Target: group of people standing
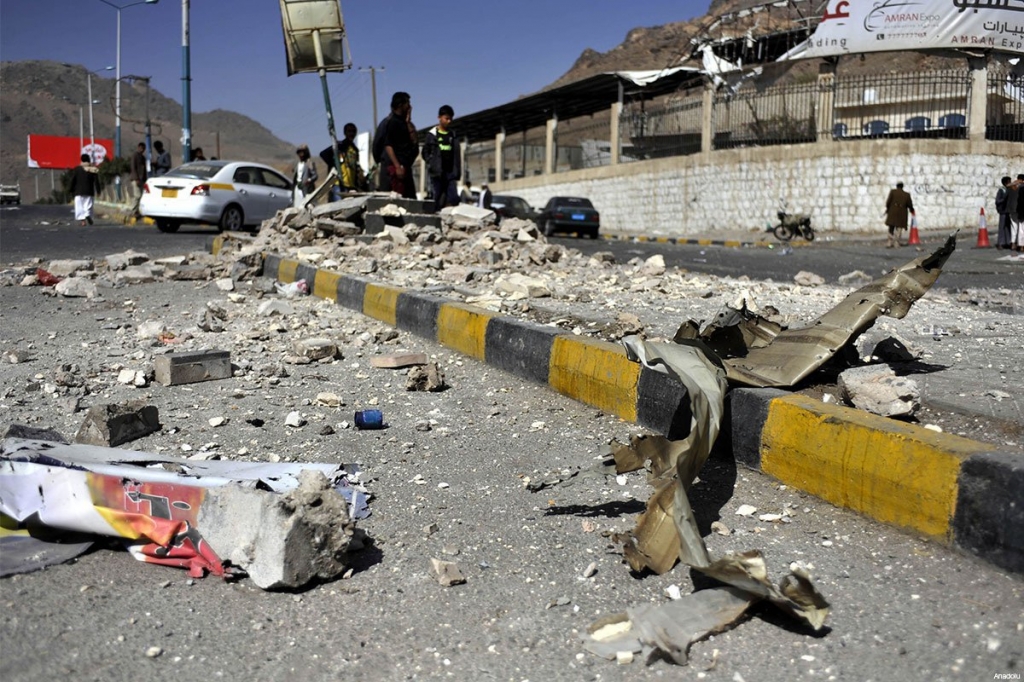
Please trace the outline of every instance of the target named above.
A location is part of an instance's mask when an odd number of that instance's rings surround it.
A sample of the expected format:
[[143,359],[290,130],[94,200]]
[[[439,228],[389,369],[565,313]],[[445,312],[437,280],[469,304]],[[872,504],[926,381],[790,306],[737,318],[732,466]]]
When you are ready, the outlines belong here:
[[1024,174],[1018,174],[1015,181],[1009,176],[1001,177],[1001,185],[996,192],[995,203],[999,221],[996,244],[996,249],[1007,249],[1019,253],[1024,253],[1024,190]]
[[[344,125],[344,137],[334,150],[329,146],[318,154],[329,169],[334,168],[336,153],[341,175],[331,193],[331,199],[336,200],[345,192],[374,190],[394,192],[405,198],[416,198],[412,166],[421,152],[417,130],[412,121],[411,96],[405,92],[395,92],[391,100],[390,112],[377,126],[371,152],[375,166],[368,176],[359,164],[359,153],[354,141],[358,130],[353,122]],[[462,176],[460,143],[451,128],[455,110],[449,105],[442,105],[438,112],[438,123],[426,133],[422,154],[430,181],[435,210],[461,202],[457,186]],[[296,151],[298,158],[293,174],[296,207],[315,190],[319,177],[307,145],[301,145]]]

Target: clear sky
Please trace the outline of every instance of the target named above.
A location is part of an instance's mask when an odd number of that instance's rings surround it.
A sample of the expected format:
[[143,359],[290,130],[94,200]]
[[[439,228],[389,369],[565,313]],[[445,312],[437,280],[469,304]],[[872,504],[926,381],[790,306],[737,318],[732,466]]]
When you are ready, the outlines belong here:
[[[422,128],[435,122],[438,106],[448,103],[460,114],[473,113],[539,90],[565,73],[585,48],[605,52],[623,41],[629,29],[686,20],[707,12],[708,0],[515,0],[436,3],[419,0],[345,0],[342,5],[354,69],[327,76],[339,137],[342,124],[353,120],[362,132],[373,125],[370,73],[358,68],[377,67],[378,117],[386,116],[393,90],[404,90],[412,95],[414,124]],[[275,0],[194,0],[190,1],[191,97],[193,114],[220,108],[237,111],[257,120],[282,139],[319,148],[329,143],[320,80],[316,74],[287,75],[279,5]],[[116,10],[100,0],[0,0],[0,59],[7,61],[42,59],[80,64],[94,71],[116,63]],[[182,95],[182,1],[160,0],[156,5],[138,4],[122,9],[121,73],[152,77],[151,86],[180,103]],[[123,8],[130,0],[110,0]]]

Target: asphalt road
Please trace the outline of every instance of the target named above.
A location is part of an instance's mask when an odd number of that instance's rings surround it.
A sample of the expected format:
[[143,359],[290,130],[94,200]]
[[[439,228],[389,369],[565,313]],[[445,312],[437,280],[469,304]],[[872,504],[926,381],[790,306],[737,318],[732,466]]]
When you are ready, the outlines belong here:
[[13,263],[36,257],[48,259],[83,258],[99,258],[131,248],[157,258],[170,256],[205,249],[209,239],[217,234],[216,228],[195,225],[185,225],[175,234],[160,233],[155,226],[141,225],[129,227],[98,215],[93,226],[79,227],[75,220],[70,206],[23,205],[0,207],[0,263]]
[[[737,626],[693,646],[689,667],[620,665],[584,653],[578,640],[594,620],[637,604],[662,602],[671,584],[688,594],[695,582],[680,566],[662,576],[631,576],[608,534],[628,529],[650,491],[641,472],[616,477],[578,477],[572,485],[529,493],[523,483],[555,469],[590,466],[611,437],[624,440],[638,428],[405,333],[384,342],[383,324],[309,298],[296,301],[296,314],[278,324],[255,315],[256,297],[234,304],[203,283],[160,282],[104,290],[99,300],[51,298],[38,288],[0,287],[0,349],[29,349],[36,359],[0,369],[0,431],[13,422],[53,427],[71,436],[82,419],[63,399],[39,390],[63,364],[74,364],[87,381],[86,405],[141,398],[158,407],[163,430],[129,445],[132,449],[187,454],[203,447],[231,459],[357,462],[373,494],[371,518],[361,523],[375,544],[356,560],[354,576],[294,593],[265,593],[244,580],[230,585],[212,577],[192,582],[183,571],[139,563],[121,551],[99,550],[70,564],[0,581],[0,678],[10,682],[55,678],[135,680],[140,674],[234,680],[530,680],[537,681],[703,679],[723,682],[789,680],[988,680],[1024,668],[1024,582],[984,563],[830,506],[735,465],[726,451],[709,463],[692,489],[693,508],[713,554],[760,548],[776,580],[790,561],[804,561],[833,608],[825,631],[812,634],[768,606],[757,607]],[[146,369],[158,348],[134,335],[140,322],[160,318],[176,331],[196,334],[195,347],[227,347],[242,371],[231,379],[190,386],[133,388],[116,382],[120,367]],[[401,372],[371,369],[368,356],[405,350],[427,352],[445,370],[450,388],[440,393],[408,393]],[[338,339],[344,359],[296,367],[282,362],[296,339],[326,335]],[[102,227],[92,230],[118,239],[88,248],[104,254],[129,248],[161,255],[182,252],[180,235],[153,234],[179,245],[174,251],[155,251],[145,230]],[[213,298],[230,311],[223,334],[204,334],[193,327],[196,315]],[[457,561],[468,580],[463,586],[441,587],[430,574],[430,558]],[[389,428],[370,432],[343,427],[356,408],[382,408]],[[31,255],[55,258],[64,246],[51,235]],[[313,399],[321,391],[332,391],[346,401],[341,408],[320,407]],[[792,510],[791,523],[761,522],[756,515]],[[285,414],[300,409],[309,423],[298,429],[285,426]],[[728,537],[707,531],[716,518],[733,531]],[[743,503],[758,507],[753,517],[735,514]],[[10,224],[4,211],[0,236],[5,246]],[[227,425],[213,428],[209,418],[227,416]],[[592,561],[597,573],[582,577]]]
[[[787,250],[780,242],[771,247],[743,248],[678,244],[640,243],[555,237],[551,241],[575,248],[587,254],[599,251],[612,251],[620,263],[635,257],[645,259],[657,253],[664,255],[666,267],[676,267],[695,272],[735,277],[745,276],[759,280],[790,281],[799,271],[808,271],[820,275],[829,283],[836,283],[841,275],[860,270],[874,277],[903,264],[920,254],[933,251],[943,240],[933,236],[923,241],[920,253],[913,247],[886,249],[884,237],[877,240],[836,237],[832,240],[821,238],[812,244],[801,243]],[[960,233],[957,249],[946,265],[936,287],[952,290],[981,288],[986,289],[1012,288],[1024,290],[1024,263],[1001,260],[1008,253],[991,248],[975,249],[976,235]],[[772,241],[771,235],[754,235],[758,239]]]

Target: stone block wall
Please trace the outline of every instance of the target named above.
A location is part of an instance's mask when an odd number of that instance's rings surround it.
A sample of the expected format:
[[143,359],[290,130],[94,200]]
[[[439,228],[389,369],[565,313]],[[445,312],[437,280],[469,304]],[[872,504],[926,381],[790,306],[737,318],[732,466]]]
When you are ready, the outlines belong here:
[[541,208],[551,196],[565,195],[590,197],[600,212],[603,231],[673,236],[728,230],[763,231],[768,223],[774,224],[781,200],[786,202],[788,213],[810,213],[817,231],[876,232],[883,226],[884,201],[889,190],[900,180],[912,194],[921,229],[978,229],[980,209],[984,207],[990,226],[996,225],[994,199],[1000,177],[1024,172],[1024,143],[964,140],[884,139],[714,151],[709,153],[636,162],[512,180],[491,185],[495,194],[506,193],[521,196],[533,205]]

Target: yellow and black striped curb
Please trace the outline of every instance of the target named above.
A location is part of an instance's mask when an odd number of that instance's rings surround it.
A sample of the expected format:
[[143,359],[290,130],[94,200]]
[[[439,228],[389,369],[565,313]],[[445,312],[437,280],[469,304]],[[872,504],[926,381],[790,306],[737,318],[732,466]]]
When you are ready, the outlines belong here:
[[1018,454],[1000,451],[998,447],[775,389],[735,389],[730,394],[732,450],[737,461],[770,475],[783,483],[885,523],[904,528],[977,555],[1005,569],[1024,572],[1024,459]]
[[[999,451],[993,446],[773,389],[736,389],[729,394],[730,443],[738,461],[836,505],[966,550],[1009,570],[1024,571],[1024,460],[1018,455]],[[437,343],[519,377],[544,384],[569,397],[675,439],[688,433],[691,417],[684,387],[669,376],[630,361],[621,345],[583,337],[437,296],[328,271],[277,255],[265,255],[263,273],[285,283],[305,279],[312,294]],[[224,238],[216,238],[211,247],[218,251]]]

